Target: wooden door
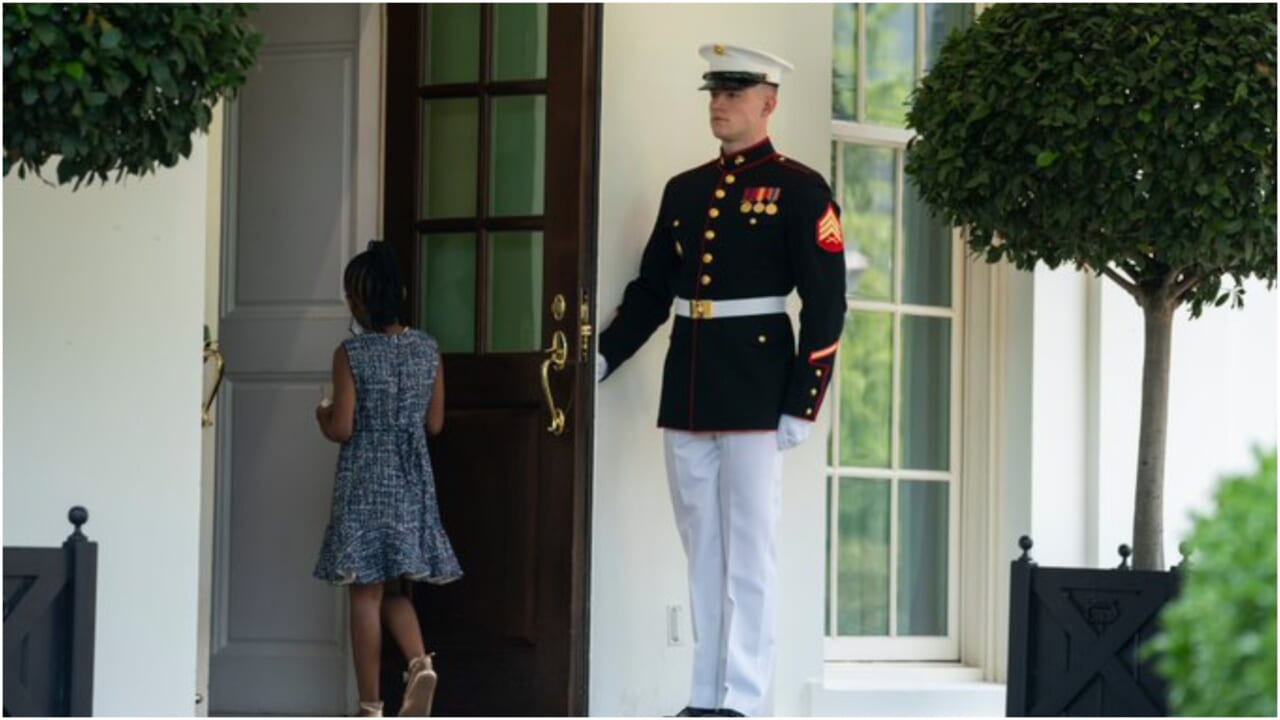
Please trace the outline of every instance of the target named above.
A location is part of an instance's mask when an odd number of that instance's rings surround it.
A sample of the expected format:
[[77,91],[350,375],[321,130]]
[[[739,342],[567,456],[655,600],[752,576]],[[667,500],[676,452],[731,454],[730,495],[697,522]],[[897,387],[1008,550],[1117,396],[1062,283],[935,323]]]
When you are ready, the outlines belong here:
[[[566,715],[586,712],[587,487],[589,470],[592,339],[581,332],[591,324],[589,262],[593,245],[599,7],[576,5],[457,5],[388,6],[385,230],[412,278],[408,301],[414,324],[437,336],[445,352],[446,430],[430,443],[442,515],[466,576],[449,586],[416,585],[415,601],[440,677],[436,715]],[[384,695],[393,711],[401,689],[398,653],[386,652]],[[550,402],[564,414],[563,426],[552,427]]]

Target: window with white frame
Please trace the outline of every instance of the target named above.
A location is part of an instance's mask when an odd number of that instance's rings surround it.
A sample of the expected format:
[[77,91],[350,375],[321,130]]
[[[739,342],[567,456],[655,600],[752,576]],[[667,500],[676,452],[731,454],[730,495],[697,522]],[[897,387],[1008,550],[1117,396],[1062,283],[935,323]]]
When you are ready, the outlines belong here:
[[905,129],[906,101],[951,30],[972,23],[972,4],[842,4],[834,6],[832,149],[834,190],[842,208],[847,251],[849,313],[841,343],[828,457],[828,562],[825,651],[828,660],[958,660],[959,430],[963,245],[957,232],[932,216],[903,176],[904,151],[912,133]]

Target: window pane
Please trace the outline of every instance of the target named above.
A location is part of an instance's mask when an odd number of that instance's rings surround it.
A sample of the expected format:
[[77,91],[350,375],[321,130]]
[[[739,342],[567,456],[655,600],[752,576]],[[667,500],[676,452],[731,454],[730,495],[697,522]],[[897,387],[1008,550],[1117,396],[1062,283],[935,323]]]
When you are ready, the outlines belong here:
[[904,188],[903,209],[904,238],[903,255],[903,303],[949,307],[952,303],[951,273],[952,267],[952,232],[950,227],[938,219],[919,197],[913,185],[909,184]]
[[867,122],[894,127],[905,127],[906,102],[915,82],[916,46],[916,4],[868,4],[866,10],[867,34]]
[[943,482],[905,481],[899,482],[899,536],[898,540],[897,635],[945,636],[947,631],[949,514],[948,509],[949,485]]
[[476,215],[476,181],[478,121],[478,102],[476,98],[425,100],[422,116],[422,145],[423,149],[421,215],[426,218],[470,217]]
[[838,571],[838,634],[849,636],[889,635],[889,545],[890,481],[875,479],[842,478],[840,482],[838,524],[839,528]]
[[496,97],[492,99],[492,143],[490,181],[490,214],[497,216],[542,215],[544,206],[545,139],[546,96],[528,96]]
[[834,5],[834,30],[832,84],[833,118],[840,120],[854,121],[856,116],[857,42],[857,5],[853,3],[843,3]]
[[546,78],[547,37],[547,8],[546,4],[518,3],[502,3],[493,5],[494,19],[493,65],[492,80],[521,80]]
[[423,329],[436,337],[444,352],[473,352],[475,348],[475,235],[470,233],[456,234],[436,234],[425,236],[422,244],[420,269]]
[[859,251],[865,256],[868,266],[855,281],[853,277],[848,278],[847,286],[850,296],[862,299],[891,301],[893,297],[894,227],[894,210],[896,179],[895,151],[891,149],[844,144],[842,220],[846,241],[846,262],[850,261],[852,252]]
[[539,350],[541,346],[541,323],[543,307],[543,232],[503,232],[490,235],[488,271],[488,350],[495,352],[518,352]]
[[424,42],[423,53],[422,82],[426,84],[473,82],[478,80],[480,21],[480,6],[476,4],[449,4],[430,4],[422,14],[425,27],[422,37]]
[[839,461],[842,466],[852,466],[888,468],[891,460],[891,422],[893,327],[893,316],[887,313],[852,311],[845,324],[838,357],[840,362],[840,436]]
[[931,68],[943,43],[952,29],[967,27],[973,20],[973,3],[944,3],[942,4],[929,4],[925,5],[926,21],[926,41],[925,66],[926,72]]
[[901,466],[905,468],[948,471],[949,467],[950,437],[950,319],[904,315],[902,319],[901,422]]

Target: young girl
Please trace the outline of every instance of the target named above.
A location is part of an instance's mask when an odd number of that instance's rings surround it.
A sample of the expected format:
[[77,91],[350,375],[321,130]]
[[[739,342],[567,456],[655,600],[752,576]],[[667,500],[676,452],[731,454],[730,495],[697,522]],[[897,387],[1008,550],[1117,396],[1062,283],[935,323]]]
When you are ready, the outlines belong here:
[[378,683],[383,621],[409,661],[402,715],[428,715],[437,681],[412,603],[401,589],[407,579],[442,584],[458,579],[462,573],[440,519],[426,437],[441,432],[444,418],[443,370],[437,342],[430,335],[404,326],[398,313],[405,293],[393,251],[382,242],[370,242],[369,249],[353,258],[345,269],[344,288],[353,319],[353,336],[340,344],[333,354],[333,399],[316,408],[316,418],[325,437],[342,445],[335,478],[332,512],[313,576],[349,588],[351,637],[360,701],[360,716],[381,716],[382,706]]

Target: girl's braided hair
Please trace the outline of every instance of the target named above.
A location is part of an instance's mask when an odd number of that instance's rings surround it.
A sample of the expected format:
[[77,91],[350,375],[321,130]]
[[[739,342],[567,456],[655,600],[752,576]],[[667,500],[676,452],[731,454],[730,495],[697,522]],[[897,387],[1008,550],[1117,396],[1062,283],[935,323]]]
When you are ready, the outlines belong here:
[[367,249],[357,255],[348,263],[344,275],[344,287],[348,296],[359,300],[368,314],[371,330],[380,332],[400,321],[400,311],[406,292],[394,251],[387,242],[374,240],[369,242]]

